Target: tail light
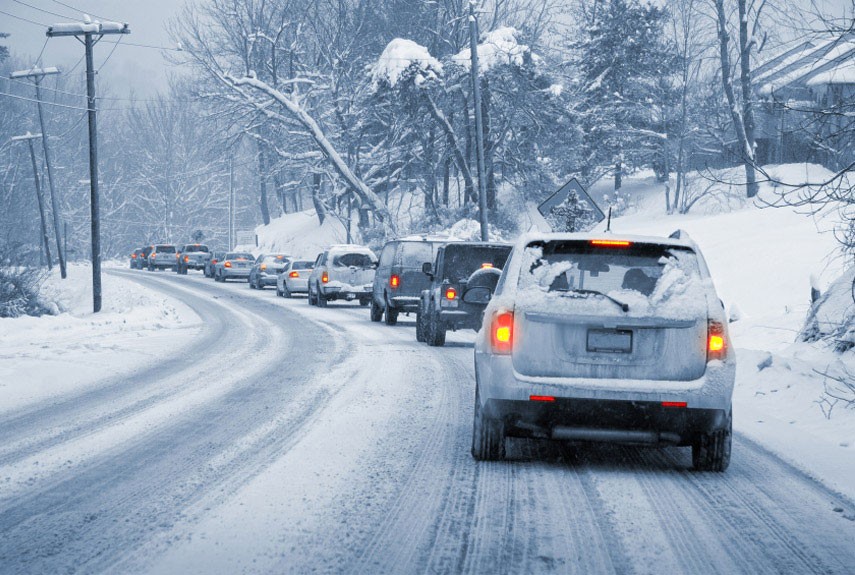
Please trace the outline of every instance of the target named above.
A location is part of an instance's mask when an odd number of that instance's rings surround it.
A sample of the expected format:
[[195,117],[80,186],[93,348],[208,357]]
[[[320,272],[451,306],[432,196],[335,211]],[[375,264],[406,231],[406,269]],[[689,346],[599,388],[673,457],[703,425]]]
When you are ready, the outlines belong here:
[[632,245],[631,242],[623,240],[600,239],[598,240],[591,240],[590,243],[592,246],[609,247],[629,247]]
[[131,254],[131,258],[134,259],[138,258],[137,257],[137,254]]
[[179,259],[180,258],[180,254],[178,253],[176,253],[175,256],[176,259]]
[[267,267],[267,265],[266,264],[262,264],[260,267],[261,272],[262,271],[266,271]]
[[708,321],[708,328],[707,351],[707,360],[722,360],[726,357],[727,351],[727,343],[725,337],[725,331],[722,323],[715,321]]
[[455,288],[453,287],[448,287],[445,292],[445,298],[449,300],[453,300],[457,297],[457,293]]
[[486,262],[481,264],[481,269],[489,269],[494,267],[492,263],[488,262]]
[[513,331],[514,323],[514,314],[510,311],[504,310],[498,312],[493,316],[491,328],[491,336],[493,352],[499,354],[510,354],[512,350],[514,335]]
[[216,259],[211,259],[210,262],[211,264],[215,264],[219,261]]
[[293,271],[289,273],[289,277],[292,278],[298,278],[300,277],[299,272],[295,271]]
[[152,259],[156,258],[156,255],[158,255],[154,252],[153,251],[150,255],[150,256]]
[[226,261],[224,264],[224,267],[227,268],[231,268],[232,266],[231,262],[230,261]]
[[322,274],[321,279],[322,283],[328,283],[329,279],[328,273],[325,270]]
[[189,256],[184,256],[184,262],[187,263],[189,262]]
[[392,274],[389,281],[391,289],[397,289],[400,285],[400,278],[397,274]]
[[553,396],[537,395],[530,395],[530,401],[549,402],[555,402],[555,397]]

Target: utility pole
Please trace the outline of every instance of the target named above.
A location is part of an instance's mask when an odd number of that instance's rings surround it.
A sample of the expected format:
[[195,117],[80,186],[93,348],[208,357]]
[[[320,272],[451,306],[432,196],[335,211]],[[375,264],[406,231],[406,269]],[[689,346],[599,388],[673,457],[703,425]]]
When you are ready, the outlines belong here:
[[473,90],[473,97],[475,112],[475,122],[479,200],[481,236],[481,241],[489,241],[487,213],[487,205],[485,181],[485,167],[483,133],[483,124],[480,88],[478,50],[478,26],[475,9],[477,4],[476,0],[469,0],[469,10],[471,66],[471,71]]
[[90,198],[93,288],[93,312],[100,312],[102,303],[101,284],[100,225],[98,177],[97,136],[96,119],[95,72],[93,60],[93,48],[95,43],[105,35],[112,34],[129,34],[130,30],[126,23],[96,21],[56,24],[49,27],[46,34],[49,37],[73,36],[80,41],[80,35],[85,48],[87,91],[87,102],[89,125]]
[[9,78],[33,78],[41,131],[42,143],[50,190],[53,225],[62,280],[67,277],[66,262],[66,255],[62,247],[60,232],[60,224],[59,201],[53,177],[52,160],[44,118],[40,89],[40,82],[43,77],[49,75],[59,74],[59,70],[55,66],[41,69],[34,67],[28,70],[16,71],[11,74]]
[[13,137],[11,141],[27,141],[29,148],[32,163],[35,187],[37,197],[40,216],[42,243],[43,251],[47,260],[48,269],[52,271],[52,266],[48,235],[44,207],[44,201],[41,189],[36,158],[33,144],[33,140],[42,136],[42,134],[38,134],[34,135],[28,132],[26,135]]
[[230,155],[229,160],[229,194],[228,217],[229,218],[228,225],[228,250],[232,249],[234,245],[234,176],[233,159]]

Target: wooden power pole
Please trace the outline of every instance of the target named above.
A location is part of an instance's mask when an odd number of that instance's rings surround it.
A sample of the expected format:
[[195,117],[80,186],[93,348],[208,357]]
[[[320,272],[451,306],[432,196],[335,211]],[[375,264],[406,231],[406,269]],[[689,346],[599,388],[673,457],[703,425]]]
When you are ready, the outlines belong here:
[[97,134],[96,117],[95,72],[93,60],[93,47],[104,35],[117,34],[130,34],[128,23],[108,22],[95,21],[56,24],[49,27],[46,34],[51,37],[73,36],[84,44],[85,48],[87,95],[87,103],[89,126],[90,205],[91,215],[92,268],[93,278],[93,312],[100,312],[102,305],[101,280],[100,217],[98,177]]
[[41,188],[38,172],[39,172],[33,144],[33,140],[42,137],[42,134],[32,134],[28,132],[26,135],[13,137],[11,141],[27,141],[30,153],[33,171],[35,188],[37,197],[39,210],[43,252],[47,260],[48,269],[52,271],[52,265],[46,221],[45,213],[44,200]]
[[474,0],[470,0],[469,5],[470,13],[469,18],[470,36],[471,70],[475,116],[475,123],[479,196],[479,202],[481,237],[481,241],[489,241],[487,211],[485,155],[484,151],[482,107],[480,88],[478,49],[478,24],[475,10],[477,2]]

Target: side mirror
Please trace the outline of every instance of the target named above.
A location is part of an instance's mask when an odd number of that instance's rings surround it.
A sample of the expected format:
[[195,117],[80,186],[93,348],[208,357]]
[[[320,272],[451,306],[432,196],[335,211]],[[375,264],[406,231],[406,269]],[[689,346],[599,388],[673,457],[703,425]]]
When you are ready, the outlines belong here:
[[463,295],[462,301],[469,304],[486,305],[488,304],[492,296],[492,290],[487,287],[473,287],[466,290]]
[[424,262],[422,265],[422,272],[426,275],[430,276],[431,277],[433,276],[432,267],[432,263],[430,262]]

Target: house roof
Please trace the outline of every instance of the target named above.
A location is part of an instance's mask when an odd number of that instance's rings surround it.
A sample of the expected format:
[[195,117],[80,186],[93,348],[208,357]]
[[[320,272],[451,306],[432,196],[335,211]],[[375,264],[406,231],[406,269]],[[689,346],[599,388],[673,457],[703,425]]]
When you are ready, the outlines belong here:
[[855,83],[855,33],[850,32],[830,39],[804,42],[770,59],[755,69],[755,84],[757,92],[764,97],[782,88],[809,87],[818,85]]

